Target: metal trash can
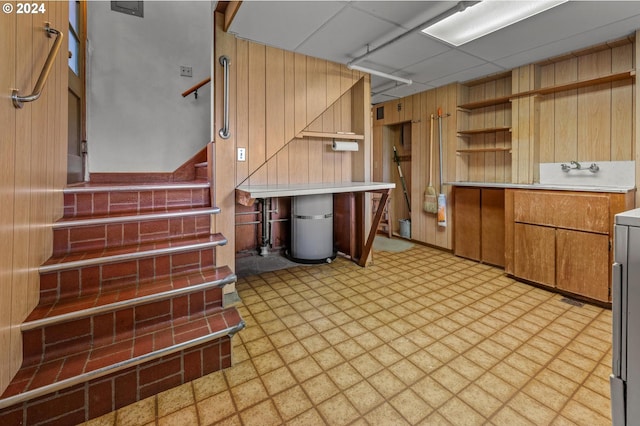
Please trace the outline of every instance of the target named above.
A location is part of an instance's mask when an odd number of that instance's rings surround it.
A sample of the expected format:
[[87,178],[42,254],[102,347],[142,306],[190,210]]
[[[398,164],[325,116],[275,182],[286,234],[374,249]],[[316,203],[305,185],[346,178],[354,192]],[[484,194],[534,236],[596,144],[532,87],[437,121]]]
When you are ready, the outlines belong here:
[[301,263],[321,263],[330,262],[337,256],[334,248],[333,227],[333,194],[319,194],[292,197],[291,222],[291,242],[290,249],[287,254],[291,260]]
[[400,236],[403,238],[411,239],[411,220],[409,219],[401,219],[399,220],[400,228]]

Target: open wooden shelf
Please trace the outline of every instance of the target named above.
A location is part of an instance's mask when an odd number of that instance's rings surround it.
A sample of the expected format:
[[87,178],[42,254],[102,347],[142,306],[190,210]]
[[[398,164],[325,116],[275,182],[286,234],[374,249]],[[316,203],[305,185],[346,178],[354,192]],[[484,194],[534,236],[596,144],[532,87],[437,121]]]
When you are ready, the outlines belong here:
[[499,105],[507,104],[513,99],[535,95],[545,95],[563,91],[577,89],[601,84],[629,79],[634,79],[636,74],[635,70],[630,70],[611,74],[591,79],[546,87],[500,97],[462,104],[458,106],[458,109],[465,110],[470,110]]
[[477,109],[490,106],[494,106],[504,104],[509,104],[512,97],[512,95],[502,97],[489,99],[480,101],[472,102],[467,103],[459,105],[458,108],[464,110],[470,110]]
[[511,151],[511,147],[497,147],[495,148],[477,148],[461,149],[457,149],[456,152],[459,153],[478,153],[499,152],[504,152]]
[[511,127],[495,127],[493,128],[484,128],[478,129],[462,130],[458,131],[458,135],[462,136],[469,135],[481,134],[494,133],[504,131],[511,131]]
[[302,138],[308,137],[313,138],[320,138],[337,139],[360,140],[364,140],[364,135],[352,133],[348,133],[338,132],[334,133],[324,132],[302,131],[295,137]]
[[591,79],[558,85],[541,88],[515,94],[511,96],[512,99],[534,95],[545,95],[563,91],[576,89],[612,82],[635,78],[635,70],[629,70],[624,72],[611,74]]

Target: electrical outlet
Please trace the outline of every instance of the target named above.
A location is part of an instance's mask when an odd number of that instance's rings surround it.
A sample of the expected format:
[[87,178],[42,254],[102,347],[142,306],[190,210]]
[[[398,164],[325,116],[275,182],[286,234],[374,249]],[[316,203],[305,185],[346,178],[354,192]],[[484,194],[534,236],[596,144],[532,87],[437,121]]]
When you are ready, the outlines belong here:
[[244,148],[238,148],[237,151],[237,161],[243,162],[246,161],[246,149]]
[[184,66],[180,66],[180,76],[191,77],[192,77],[192,67]]

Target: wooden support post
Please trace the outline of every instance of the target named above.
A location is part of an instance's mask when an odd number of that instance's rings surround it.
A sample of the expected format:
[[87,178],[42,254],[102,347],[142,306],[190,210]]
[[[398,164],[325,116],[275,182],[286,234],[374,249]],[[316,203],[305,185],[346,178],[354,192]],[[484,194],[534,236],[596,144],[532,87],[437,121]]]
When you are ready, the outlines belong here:
[[390,194],[390,188],[384,191],[380,191],[382,195],[381,199],[372,222],[367,241],[363,248],[360,258],[357,265],[364,267],[371,251],[375,236],[384,211],[384,207],[386,204]]

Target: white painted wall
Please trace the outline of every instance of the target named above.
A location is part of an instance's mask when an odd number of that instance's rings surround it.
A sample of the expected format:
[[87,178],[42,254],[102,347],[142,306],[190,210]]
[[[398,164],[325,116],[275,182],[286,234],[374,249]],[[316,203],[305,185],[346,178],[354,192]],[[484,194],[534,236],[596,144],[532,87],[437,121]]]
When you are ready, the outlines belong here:
[[[90,1],[88,5],[88,33],[89,45],[87,85],[87,134],[89,154],[89,172],[172,172],[190,158],[210,141],[211,113],[211,83],[199,89],[197,101],[193,95],[183,99],[181,93],[210,75],[212,44],[212,3],[208,1],[144,1],[144,19],[111,11],[109,1]],[[192,66],[193,78],[180,77],[180,65]]]

